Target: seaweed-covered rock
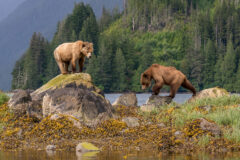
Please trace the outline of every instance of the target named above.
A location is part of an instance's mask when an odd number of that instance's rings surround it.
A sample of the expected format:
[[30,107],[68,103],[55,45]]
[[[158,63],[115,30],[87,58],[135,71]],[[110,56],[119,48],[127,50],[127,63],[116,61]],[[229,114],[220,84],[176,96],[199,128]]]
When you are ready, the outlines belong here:
[[33,118],[36,118],[41,119],[42,117],[42,109],[41,104],[36,101],[32,101],[32,99],[30,95],[31,91],[29,90],[17,90],[11,98],[8,103],[9,109],[15,114],[19,116],[27,115]]
[[221,132],[220,128],[216,123],[210,122],[207,120],[203,118],[200,118],[200,126],[202,130],[211,132],[214,136],[221,136]]
[[222,134],[220,127],[214,122],[206,119],[204,118],[199,118],[201,119],[196,119],[192,121],[187,123],[184,128],[184,131],[187,136],[192,137],[197,137],[205,134],[209,134],[215,136],[221,136]]
[[135,93],[126,93],[124,94],[123,94],[119,97],[117,98],[113,104],[114,106],[116,105],[131,106],[137,106],[137,98]]
[[73,126],[74,126],[80,129],[82,128],[82,126],[79,119],[78,119],[74,117],[69,115],[58,114],[54,114],[50,116],[50,120],[57,120],[65,118],[69,119],[68,120],[73,122]]
[[127,124],[127,126],[131,128],[132,127],[138,127],[139,125],[139,124],[138,120],[139,122],[138,118],[134,117],[126,117],[121,120]]
[[[70,115],[78,119],[83,124],[92,127],[96,126],[99,123],[112,117],[112,107],[108,100],[106,100],[102,94],[101,90],[96,87],[92,84],[90,75],[85,73],[78,73],[80,74],[62,75],[57,77],[50,81],[42,87],[35,91],[31,96],[37,101],[42,98],[42,104],[43,116],[45,117],[52,114],[61,114]],[[55,79],[59,79],[60,83]],[[52,84],[54,81],[56,84]]]
[[164,105],[169,104],[172,102],[172,98],[167,96],[163,96],[153,95],[151,96],[150,96],[146,103],[146,104],[143,105],[139,108],[143,111],[146,112],[150,112],[158,108],[159,108]]
[[197,94],[197,95],[189,99],[189,102],[193,101],[197,99],[208,98],[215,98],[224,96],[228,96],[231,94],[225,90],[225,89],[217,87],[213,87],[215,88],[211,88],[203,90],[198,93]]

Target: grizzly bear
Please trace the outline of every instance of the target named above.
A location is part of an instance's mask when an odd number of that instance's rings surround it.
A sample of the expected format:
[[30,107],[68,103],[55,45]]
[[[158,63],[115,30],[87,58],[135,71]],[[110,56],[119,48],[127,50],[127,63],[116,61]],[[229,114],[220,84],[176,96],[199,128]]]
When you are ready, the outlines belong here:
[[68,72],[68,67],[71,62],[72,69],[72,73],[75,73],[76,71],[76,62],[78,59],[79,67],[79,72],[82,72],[84,63],[85,57],[90,58],[93,51],[93,44],[88,42],[84,42],[79,40],[78,41],[70,43],[64,43],[58,46],[54,51],[54,57],[59,67],[62,74],[67,74]]
[[174,98],[176,93],[180,86],[190,90],[193,94],[194,97],[196,95],[196,91],[192,84],[190,82],[182,72],[178,70],[174,67],[170,67],[164,66],[157,64],[152,64],[150,67],[141,74],[141,78],[140,82],[142,86],[142,89],[145,89],[151,85],[151,80],[153,79],[155,82],[155,84],[152,89],[153,93],[153,94],[158,95],[163,85],[165,84],[170,86],[170,93],[169,97]]

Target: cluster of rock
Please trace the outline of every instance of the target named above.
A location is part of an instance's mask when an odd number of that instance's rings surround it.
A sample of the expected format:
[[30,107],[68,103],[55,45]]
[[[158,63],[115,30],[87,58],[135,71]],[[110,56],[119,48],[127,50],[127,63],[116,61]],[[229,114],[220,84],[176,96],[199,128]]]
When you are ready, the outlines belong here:
[[[16,90],[8,103],[10,110],[18,116],[22,116],[26,115],[39,120],[49,116],[50,120],[57,120],[63,116],[68,118],[77,128],[81,128],[83,124],[84,126],[94,127],[102,122],[111,118],[121,118],[114,115],[114,109],[119,106],[132,107],[138,107],[136,93],[127,93],[122,95],[111,105],[109,101],[105,99],[103,92],[95,86],[93,84],[90,75],[85,73],[78,73],[80,74],[63,75],[59,75],[40,88],[34,91],[30,90]],[[150,112],[160,108],[164,105],[170,104],[172,101],[172,97],[151,95],[145,104],[139,107],[142,112]],[[203,90],[188,101],[191,102],[197,99],[209,97],[217,97],[229,95],[228,91],[218,88],[210,88],[212,89]],[[200,120],[200,127],[202,130],[210,132],[217,136],[221,135],[221,130],[216,124],[205,119],[201,118]],[[133,116],[134,117],[122,117],[121,121],[126,123],[127,128],[137,127],[141,125],[138,118]],[[100,149],[88,143],[80,143],[76,148],[76,152],[97,151]],[[50,145],[46,147],[46,151],[51,151],[56,150],[56,145]],[[198,106],[201,110],[211,111],[211,106]],[[184,133],[181,131],[176,131],[174,136],[180,136]],[[158,127],[166,127],[162,122]]]
[[96,126],[99,123],[112,117],[112,107],[109,101],[105,99],[102,91],[93,85],[90,75],[85,73],[80,73],[78,74],[64,75],[60,75],[56,77],[40,88],[35,91],[25,90],[17,90],[9,101],[8,105],[11,110],[17,115],[21,116],[25,114],[33,118],[41,119],[47,116],[52,115],[60,114],[69,115],[77,119],[82,124],[92,127]]

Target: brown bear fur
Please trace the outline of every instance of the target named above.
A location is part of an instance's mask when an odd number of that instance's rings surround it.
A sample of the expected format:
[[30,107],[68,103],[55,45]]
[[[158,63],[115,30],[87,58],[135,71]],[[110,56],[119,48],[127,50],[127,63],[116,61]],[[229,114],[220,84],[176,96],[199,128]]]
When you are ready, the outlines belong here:
[[76,62],[78,59],[79,67],[79,72],[82,72],[84,63],[85,57],[90,58],[93,51],[93,44],[88,42],[84,42],[79,40],[79,41],[74,42],[70,43],[64,43],[58,46],[54,51],[54,56],[57,63],[59,67],[62,74],[67,74],[68,72],[68,67],[71,62],[72,68],[72,72],[75,73],[76,71]]
[[160,91],[160,90],[164,84],[168,85],[171,87],[170,92],[170,97],[174,98],[176,93],[180,86],[190,90],[193,94],[194,97],[196,95],[196,91],[192,84],[190,82],[182,72],[178,70],[174,67],[169,67],[156,64],[154,64],[151,66],[141,74],[141,80],[140,80],[142,87],[142,89],[145,89],[151,85],[151,80],[153,79],[155,82],[155,84],[152,89],[153,93],[153,94],[158,95]]

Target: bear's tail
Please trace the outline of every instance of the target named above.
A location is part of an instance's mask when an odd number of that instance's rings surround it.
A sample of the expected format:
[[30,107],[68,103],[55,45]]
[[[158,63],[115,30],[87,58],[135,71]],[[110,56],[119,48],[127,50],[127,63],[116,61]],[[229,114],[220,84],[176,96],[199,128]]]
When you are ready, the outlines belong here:
[[196,90],[189,80],[186,78],[185,77],[183,84],[182,82],[182,87],[183,87],[190,90],[193,94],[194,97],[196,94]]

